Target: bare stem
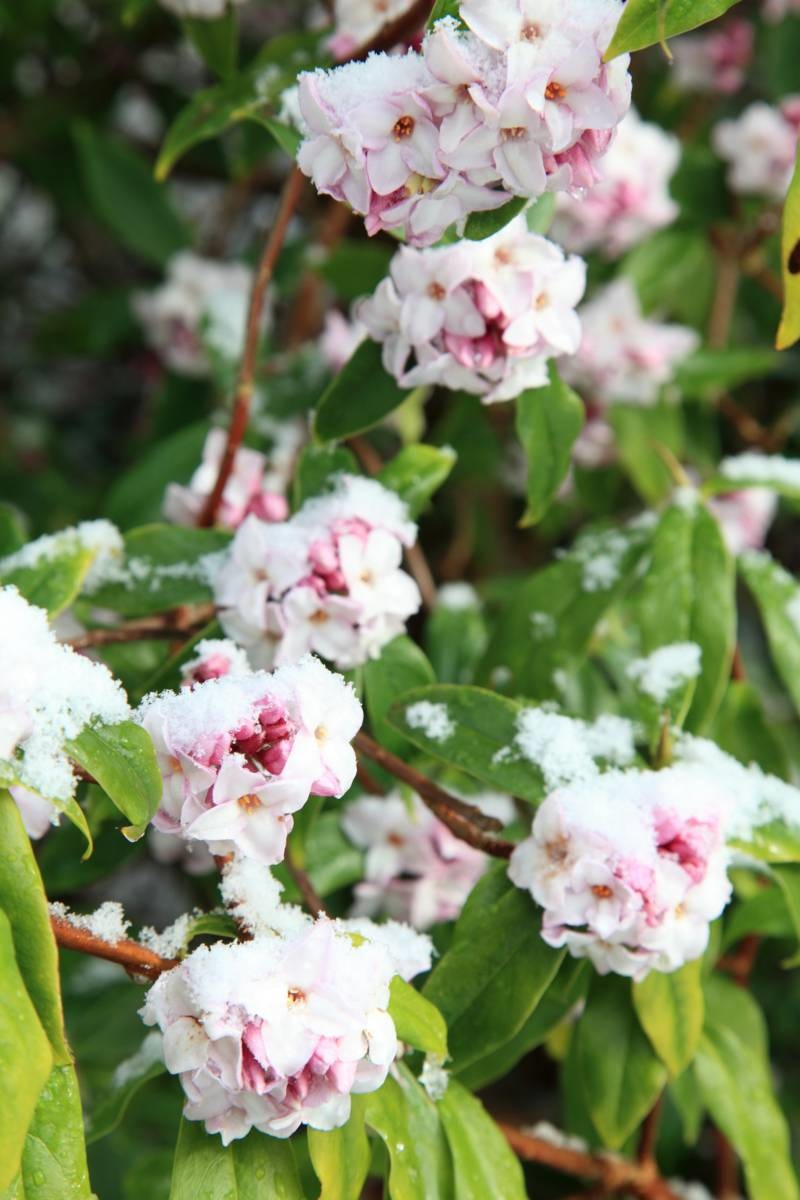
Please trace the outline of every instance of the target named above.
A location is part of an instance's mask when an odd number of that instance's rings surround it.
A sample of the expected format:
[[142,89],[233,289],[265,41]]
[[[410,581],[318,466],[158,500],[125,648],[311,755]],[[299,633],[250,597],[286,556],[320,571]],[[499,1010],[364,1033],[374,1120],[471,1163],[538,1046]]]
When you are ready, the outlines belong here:
[[52,915],[51,924],[56,941],[61,947],[117,963],[131,973],[151,979],[155,979],[162,973],[178,965],[178,960],[165,958],[129,939],[123,939],[114,943],[108,942],[92,934],[87,930],[72,924],[68,919]]
[[307,873],[298,866],[287,845],[284,859],[284,863],[305,904],[312,916],[317,917],[325,912],[324,903],[314,888]]
[[215,607],[210,605],[185,605],[154,616],[137,619],[115,627],[100,627],[66,640],[65,644],[78,651],[102,646],[154,639],[190,637],[199,632],[215,615]]

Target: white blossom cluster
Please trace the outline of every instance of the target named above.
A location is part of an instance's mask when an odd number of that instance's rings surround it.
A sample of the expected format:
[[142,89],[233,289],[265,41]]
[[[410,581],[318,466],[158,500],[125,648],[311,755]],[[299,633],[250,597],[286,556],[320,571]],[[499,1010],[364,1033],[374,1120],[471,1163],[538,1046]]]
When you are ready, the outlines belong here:
[[299,104],[307,136],[299,151],[298,163],[319,191],[344,201],[365,218],[368,233],[400,229],[409,245],[429,246],[470,213],[498,208],[513,196],[536,198],[546,190],[578,191],[595,184],[598,164],[631,100],[627,56],[602,61],[622,11],[622,0],[492,0],[464,0],[459,9],[466,31],[450,18],[439,22],[425,38],[421,51],[398,55],[372,55],[365,61],[299,75]]
[[712,131],[712,140],[715,150],[728,165],[728,185],[738,194],[760,196],[776,201],[783,201],[791,179],[797,153],[798,135],[800,128],[800,95],[785,98],[777,108],[762,101],[753,102],[738,118],[721,121]]
[[382,281],[374,295],[358,304],[357,315],[372,337],[383,344],[383,365],[405,388],[435,384],[480,395],[486,404],[514,398],[527,388],[546,385],[549,360],[558,355],[575,353],[580,343],[580,325],[575,309],[585,290],[585,264],[576,257],[567,258],[556,244],[528,231],[524,216],[483,242],[464,242],[422,250],[403,246],[391,261],[390,276]]

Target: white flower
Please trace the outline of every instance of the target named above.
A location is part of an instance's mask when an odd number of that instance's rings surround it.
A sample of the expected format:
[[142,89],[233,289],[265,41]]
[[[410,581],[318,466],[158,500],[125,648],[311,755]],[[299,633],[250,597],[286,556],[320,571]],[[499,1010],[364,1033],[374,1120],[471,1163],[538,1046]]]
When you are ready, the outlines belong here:
[[783,200],[791,178],[797,150],[797,97],[792,97],[784,102],[793,119],[788,119],[786,112],[760,101],[754,102],[736,119],[722,121],[713,129],[712,140],[715,150],[729,164],[728,181],[733,191],[741,194],[763,196],[772,200]]

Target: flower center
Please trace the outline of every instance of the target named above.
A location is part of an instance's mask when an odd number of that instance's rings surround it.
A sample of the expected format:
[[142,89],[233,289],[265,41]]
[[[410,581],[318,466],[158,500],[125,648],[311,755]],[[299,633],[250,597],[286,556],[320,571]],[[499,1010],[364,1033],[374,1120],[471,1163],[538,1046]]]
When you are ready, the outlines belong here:
[[560,101],[564,99],[566,95],[566,90],[563,85],[555,81],[551,81],[547,86],[545,92],[545,98],[549,101]]
[[262,807],[262,803],[259,797],[254,794],[247,794],[238,798],[237,804],[248,814],[256,811]]
[[393,128],[393,136],[396,141],[405,140],[412,136],[415,128],[415,119],[407,114],[398,119]]
[[400,834],[396,832],[390,832],[387,838],[388,844],[395,846],[401,846],[405,844],[405,838]]
[[612,889],[606,885],[594,885],[591,889],[592,893],[599,899],[605,900],[611,898],[613,894]]
[[533,23],[528,23],[521,30],[521,37],[523,41],[533,42],[538,40],[542,35],[541,28],[537,25]]
[[427,293],[429,297],[436,301],[440,301],[444,299],[446,295],[446,289],[439,283],[435,281],[428,285]]
[[309,617],[310,623],[315,624],[323,624],[329,620],[329,615],[322,610],[318,610]]
[[321,724],[314,730],[314,736],[318,742],[323,742],[327,740],[328,734],[327,728]]
[[307,998],[305,993],[301,988],[294,986],[288,988],[287,993],[287,1006],[292,1007],[303,1004],[304,1004]]
[[538,296],[534,302],[534,308],[540,311],[549,305],[549,297],[545,291]]
[[370,570],[365,568],[365,569],[361,571],[359,575],[359,579],[366,584],[371,584],[374,580],[373,574]]
[[180,761],[177,757],[171,756],[168,760],[168,764],[171,770],[176,773],[181,773],[182,769]]
[[527,129],[523,126],[518,126],[514,127],[507,127],[502,130],[502,139],[509,141],[516,141],[523,140],[527,134]]

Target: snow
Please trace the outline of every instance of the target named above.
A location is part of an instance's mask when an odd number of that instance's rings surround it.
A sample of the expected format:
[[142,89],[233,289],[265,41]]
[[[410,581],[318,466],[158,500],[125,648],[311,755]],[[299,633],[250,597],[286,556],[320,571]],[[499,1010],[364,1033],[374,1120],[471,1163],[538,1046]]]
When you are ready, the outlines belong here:
[[456,727],[449,715],[446,705],[427,701],[419,701],[407,707],[405,714],[407,724],[412,729],[422,731],[427,738],[436,742],[443,742],[455,735]]
[[448,610],[461,611],[480,608],[480,601],[477,593],[473,586],[465,582],[458,582],[444,585],[439,589],[437,597],[437,605]]
[[800,460],[786,458],[779,455],[767,455],[755,452],[750,452],[721,460],[719,470],[720,474],[733,482],[743,484],[753,483],[758,485],[776,488],[783,487],[800,491]]
[[235,857],[223,867],[220,885],[222,898],[229,912],[246,931],[256,937],[274,934],[290,935],[311,922],[311,918],[298,906],[281,903],[282,886],[266,867],[251,858]]
[[628,766],[635,758],[635,725],[626,719],[606,714],[591,724],[540,708],[529,708],[521,711],[517,720],[517,729],[513,747],[505,747],[495,755],[495,762],[508,761],[518,755],[537,766],[543,775],[546,788],[550,790],[575,782],[588,782],[599,777],[600,771],[595,760],[600,759],[614,766]]
[[179,957],[186,947],[191,926],[194,921],[202,913],[198,908],[193,911],[182,914],[159,934],[153,927],[145,926],[140,931],[137,940],[144,946],[162,957],[171,959]]
[[92,913],[82,914],[72,912],[63,902],[54,902],[50,904],[50,915],[67,921],[74,927],[84,930],[102,941],[113,945],[127,938],[130,923],[125,917],[122,905],[116,901],[106,901]]
[[424,1060],[422,1070],[419,1077],[419,1081],[431,1099],[436,1102],[441,1101],[446,1093],[449,1082],[449,1074],[444,1068],[442,1059],[435,1055],[427,1054]]
[[636,683],[640,691],[658,704],[664,703],[673,693],[700,675],[701,667],[701,649],[696,643],[687,642],[668,645],[659,648],[646,657],[635,659],[627,668],[627,676]]
[[107,520],[100,519],[81,523],[54,534],[43,536],[27,544],[13,554],[0,560],[0,575],[6,575],[15,570],[34,567],[63,555],[85,551],[92,553],[93,559],[84,582],[84,589],[91,592],[114,577],[120,566],[124,551],[123,539],[117,527]]
[[139,1049],[132,1055],[118,1064],[112,1076],[112,1088],[122,1088],[127,1084],[141,1077],[154,1065],[159,1062],[163,1062],[163,1040],[160,1031],[151,1031],[146,1036]]

